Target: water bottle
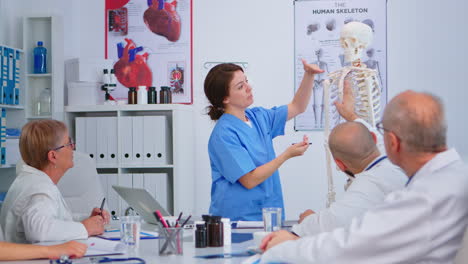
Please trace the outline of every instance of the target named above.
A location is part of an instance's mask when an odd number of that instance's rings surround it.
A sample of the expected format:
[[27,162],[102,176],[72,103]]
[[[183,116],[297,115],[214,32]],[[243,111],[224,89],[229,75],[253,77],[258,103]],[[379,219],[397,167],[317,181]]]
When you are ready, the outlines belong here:
[[43,43],[42,41],[38,41],[37,43],[37,47],[34,48],[34,73],[37,74],[42,74],[47,73],[46,62],[47,52],[47,48],[43,47]]

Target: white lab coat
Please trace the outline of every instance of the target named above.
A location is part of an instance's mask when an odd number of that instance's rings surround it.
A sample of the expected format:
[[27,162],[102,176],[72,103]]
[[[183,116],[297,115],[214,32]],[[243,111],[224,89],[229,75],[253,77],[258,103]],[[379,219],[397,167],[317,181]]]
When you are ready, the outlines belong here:
[[380,204],[382,204],[385,198],[390,192],[404,188],[408,178],[400,168],[394,165],[386,157],[369,169],[369,167],[383,157],[382,155],[371,162],[363,172],[355,175],[355,178],[344,194],[328,208],[317,212],[305,218],[301,224],[294,225],[292,230],[297,234],[301,236],[308,236],[327,231],[330,231],[338,227],[345,227],[349,225],[353,217],[359,216],[368,210],[373,208]]
[[278,261],[293,263],[431,263],[452,263],[456,253],[460,246],[468,220],[468,166],[464,164],[455,150],[451,149],[440,153],[418,170],[406,188],[389,194],[382,205],[365,213],[362,217],[354,218],[348,228],[338,228],[333,231],[282,243],[265,252],[262,258],[262,263]]
[[38,242],[82,239],[86,239],[88,236],[87,230],[82,223],[73,221],[71,213],[56,185],[52,181],[48,175],[41,171],[27,165],[23,165],[22,169],[19,173],[8,191],[6,198],[3,204],[0,216],[0,224],[3,228],[5,240],[9,242],[24,243],[34,243]]

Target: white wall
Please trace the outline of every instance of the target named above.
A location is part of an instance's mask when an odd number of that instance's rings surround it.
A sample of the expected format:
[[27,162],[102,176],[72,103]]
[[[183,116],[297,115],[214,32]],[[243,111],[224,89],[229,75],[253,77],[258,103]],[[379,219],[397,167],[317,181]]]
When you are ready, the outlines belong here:
[[[203,79],[206,72],[202,63],[209,61],[244,61],[249,63],[248,76],[254,87],[255,104],[267,107],[288,103],[293,95],[293,1],[249,0],[215,0],[194,0],[194,70],[194,105],[196,161],[196,208],[193,213],[206,213],[209,207],[211,182],[207,143],[213,124],[204,113],[206,102],[203,92]],[[430,91],[441,96],[446,103],[449,123],[449,144],[458,148],[464,157],[468,157],[468,142],[463,139],[463,131],[467,131],[466,117],[462,111],[468,92],[464,78],[468,73],[463,63],[468,61],[468,55],[464,48],[468,47],[468,37],[464,26],[468,23],[468,19],[463,12],[468,10],[467,2],[454,0],[441,1],[429,0],[388,0],[388,51],[389,97],[407,89]],[[44,3],[48,3],[64,16],[65,39],[65,58],[77,56],[91,57],[104,56],[104,1],[88,0],[75,1],[53,0],[32,1],[0,0],[2,20],[0,26],[9,45],[18,46],[21,42],[15,17],[31,9],[32,4],[36,10],[47,9]],[[286,205],[287,218],[294,218],[305,208],[319,209],[325,206],[326,184],[322,132],[308,132],[313,145],[304,156],[287,161],[280,169]],[[304,133],[293,132],[293,122],[288,122],[285,136],[275,140],[275,148],[278,154],[291,143],[299,140]],[[344,177],[338,177],[337,191],[341,191]]]

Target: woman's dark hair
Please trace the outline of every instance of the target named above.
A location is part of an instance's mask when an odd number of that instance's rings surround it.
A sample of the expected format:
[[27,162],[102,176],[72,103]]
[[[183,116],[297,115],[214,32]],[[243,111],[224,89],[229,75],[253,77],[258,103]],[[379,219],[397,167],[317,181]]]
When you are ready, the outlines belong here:
[[211,69],[207,75],[205,79],[204,86],[205,95],[211,104],[207,108],[207,113],[211,119],[216,121],[221,117],[224,112],[224,106],[223,102],[225,98],[229,95],[229,85],[233,78],[234,72],[239,71],[243,71],[242,67],[232,63],[224,63],[216,66]]

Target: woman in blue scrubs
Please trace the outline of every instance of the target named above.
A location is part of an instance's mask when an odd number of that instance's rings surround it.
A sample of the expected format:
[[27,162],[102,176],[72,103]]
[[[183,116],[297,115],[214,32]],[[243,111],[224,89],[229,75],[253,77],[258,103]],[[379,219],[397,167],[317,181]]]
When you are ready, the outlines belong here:
[[290,146],[281,154],[277,157],[274,151],[272,139],[279,135],[283,135],[286,121],[305,111],[312,93],[314,75],[323,72],[318,66],[307,64],[303,59],[304,76],[300,86],[293,99],[289,104],[269,109],[258,107],[249,108],[253,102],[252,89],[241,67],[237,65],[229,63],[220,64],[211,69],[205,80],[204,86],[205,94],[211,104],[208,108],[208,114],[212,120],[217,121],[209,140],[208,148],[212,173],[212,180],[210,214],[229,218],[234,221],[241,220],[257,221],[262,220],[262,207],[282,207],[284,221],[284,208],[282,192],[278,169],[287,159],[304,154],[309,145],[306,135],[302,142]]

